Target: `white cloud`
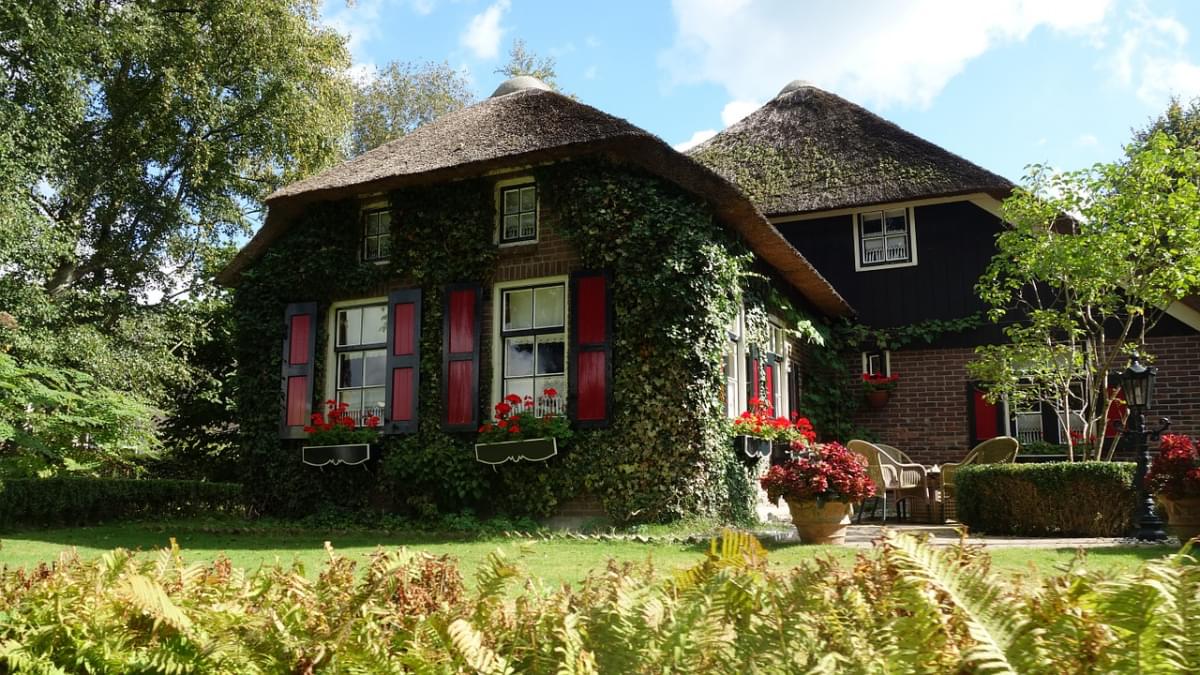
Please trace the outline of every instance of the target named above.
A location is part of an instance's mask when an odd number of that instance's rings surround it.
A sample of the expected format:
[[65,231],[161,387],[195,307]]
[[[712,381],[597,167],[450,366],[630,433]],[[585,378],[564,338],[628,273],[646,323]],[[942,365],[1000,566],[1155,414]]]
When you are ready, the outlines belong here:
[[597,75],[598,69],[596,65],[591,65],[585,69],[583,74],[584,78],[590,80],[595,79]]
[[585,39],[585,45],[590,48],[595,48],[599,47],[602,43],[596,36],[592,35],[588,35]]
[[1148,104],[1161,105],[1172,95],[1179,95],[1186,99],[1200,95],[1200,66],[1190,60],[1185,50],[1189,37],[1188,28],[1172,17],[1150,15],[1144,6],[1139,5],[1127,14],[1131,26],[1121,35],[1119,47],[1114,51],[1111,66],[1114,77],[1118,84],[1134,88],[1139,99]]
[[759,108],[761,104],[755,101],[747,100],[733,100],[726,104],[721,111],[721,118],[723,125],[727,127],[739,121]]
[[504,32],[500,24],[501,18],[510,9],[510,0],[498,0],[483,12],[474,16],[460,38],[460,42],[472,51],[477,58],[484,59],[492,59],[498,55],[500,42]]
[[689,139],[683,142],[673,145],[674,149],[680,152],[685,152],[691,148],[715,136],[718,132],[712,129],[708,129],[695,132]]
[[347,47],[356,61],[365,58],[364,45],[380,35],[380,14],[384,0],[360,0],[351,6],[342,0],[326,0],[322,8],[322,15],[326,24],[347,38]]
[[660,62],[674,83],[713,82],[722,85],[735,100],[761,100],[774,96],[790,79],[804,79],[860,102],[881,105],[927,105],[968,62],[1000,44],[1022,41],[1038,26],[1082,35],[1101,31],[1112,0],[995,0],[986,3],[955,0],[867,0],[851,3],[798,3],[791,0],[673,0],[677,31],[674,44],[660,55]]
[[1085,133],[1076,138],[1076,145],[1083,147],[1096,147],[1099,143],[1099,139],[1094,135],[1090,133]]

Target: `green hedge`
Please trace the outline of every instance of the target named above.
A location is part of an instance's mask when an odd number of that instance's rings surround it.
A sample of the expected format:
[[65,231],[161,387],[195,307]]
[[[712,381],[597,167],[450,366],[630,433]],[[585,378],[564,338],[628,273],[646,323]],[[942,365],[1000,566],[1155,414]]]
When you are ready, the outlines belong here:
[[43,478],[0,480],[0,527],[7,528],[29,525],[76,525],[106,521],[144,517],[169,517],[218,511],[239,513],[243,507],[242,486],[237,484],[178,480],[148,480],[77,478]]
[[973,530],[989,533],[1029,536],[1122,536],[1131,528],[1135,499],[1131,486],[1135,465],[1131,463],[1103,462],[1058,462],[1041,464],[1010,464],[966,466],[956,475],[956,497],[958,519]]

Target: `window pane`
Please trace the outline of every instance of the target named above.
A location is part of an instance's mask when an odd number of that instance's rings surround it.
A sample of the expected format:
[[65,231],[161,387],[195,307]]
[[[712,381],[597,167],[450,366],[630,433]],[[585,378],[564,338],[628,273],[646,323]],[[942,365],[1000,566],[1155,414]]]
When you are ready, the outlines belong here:
[[533,311],[533,290],[526,289],[517,291],[508,291],[504,293],[504,312],[503,329],[507,331],[528,329],[532,327]]
[[891,235],[886,238],[887,244],[887,260],[905,260],[908,258],[907,245],[907,239],[906,235]]
[[[363,407],[361,415],[364,418],[369,415],[374,415],[382,418],[386,404],[385,399],[385,389],[381,387],[377,388],[366,389],[362,391],[362,405]],[[361,423],[361,419],[356,421]]]
[[363,352],[348,352],[339,354],[338,383],[338,388],[363,387],[363,369],[364,365]]
[[386,362],[386,350],[371,350],[364,353],[365,360],[364,371],[364,386],[381,386],[385,384]]
[[386,342],[386,319],[387,309],[385,305],[362,307],[362,317],[361,344],[381,344]]
[[882,262],[884,259],[884,240],[881,238],[863,239],[862,246],[862,250],[863,262],[870,263]]
[[519,216],[515,215],[506,215],[504,218],[503,233],[503,239],[515,239],[520,237],[520,223]]
[[877,234],[882,233],[882,212],[862,213],[861,225],[862,235]]
[[503,192],[504,210],[504,214],[513,214],[519,211],[519,190],[507,190]]
[[343,346],[357,345],[361,343],[361,309],[354,309],[342,310],[338,312],[338,335],[337,346]]
[[535,235],[535,216],[533,212],[520,214],[520,237],[531,237]]
[[562,333],[551,335],[537,335],[537,374],[559,374],[564,372],[565,338]]
[[520,189],[520,210],[523,212],[535,210],[535,188],[531,186]]
[[535,315],[533,324],[535,328],[564,326],[564,286],[555,286],[535,289],[535,299],[534,303]]
[[509,338],[505,340],[505,377],[532,375],[534,371],[534,337],[521,337],[519,338]]
[[503,396],[510,394],[515,394],[523,399],[527,396],[533,396],[534,382],[533,378],[518,378],[516,379],[505,379]]
[[378,241],[377,237],[367,237],[364,241],[363,260],[373,260],[379,258],[378,247]]
[[362,390],[340,391],[338,397],[339,402],[347,403],[352,414],[356,414],[362,407]]
[[390,252],[390,248],[391,234],[386,234],[379,237],[378,242],[379,257],[386,257]]
[[906,229],[906,211],[903,209],[888,211],[886,217],[886,226],[888,232],[904,232]]
[[538,377],[535,384],[535,400],[542,395],[546,389],[555,389],[557,393],[557,401],[564,407],[559,412],[565,412],[565,405],[567,389],[565,376],[551,376],[549,377]]

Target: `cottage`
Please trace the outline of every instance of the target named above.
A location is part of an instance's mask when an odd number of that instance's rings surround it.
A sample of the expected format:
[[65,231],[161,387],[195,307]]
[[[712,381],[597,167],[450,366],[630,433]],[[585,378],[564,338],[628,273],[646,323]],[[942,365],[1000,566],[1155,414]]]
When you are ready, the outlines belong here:
[[[1005,179],[919,137],[849,101],[798,80],[757,111],[690,151],[690,155],[738,185],[786,238],[857,311],[856,323],[880,329],[924,324],[937,334],[932,342],[916,341],[895,350],[870,348],[847,355],[852,370],[900,376],[900,387],[882,409],[860,408],[856,423],[926,464],[961,459],[964,449],[996,435],[1014,435],[1025,441],[1061,442],[1069,413],[1044,402],[1020,411],[988,403],[965,369],[977,346],[1003,340],[1001,326],[970,321],[986,308],[973,289],[995,252],[994,237],[1001,231],[1000,204],[1014,186]],[[1148,340],[1160,371],[1161,393],[1155,411],[1177,418],[1184,433],[1200,431],[1200,363],[1200,312],[1187,303],[1175,303]]]
[[[316,176],[285,187],[269,197],[266,223],[218,278],[236,289],[241,424],[248,480],[266,509],[295,513],[326,501],[353,508],[370,501],[413,511],[476,509],[543,515],[569,508],[623,520],[659,520],[691,515],[744,517],[753,503],[752,477],[734,455],[722,424],[757,394],[768,399],[780,415],[796,409],[799,391],[797,328],[806,317],[849,316],[852,307],[732,183],[640,128],[554,92],[533,78],[519,77],[502,84],[491,97]],[[539,414],[565,411],[574,430],[554,455],[482,464],[473,449],[478,429],[507,395],[533,398]],[[301,463],[308,418],[326,399],[346,404],[351,419],[382,418],[382,438],[361,456],[317,468]]]

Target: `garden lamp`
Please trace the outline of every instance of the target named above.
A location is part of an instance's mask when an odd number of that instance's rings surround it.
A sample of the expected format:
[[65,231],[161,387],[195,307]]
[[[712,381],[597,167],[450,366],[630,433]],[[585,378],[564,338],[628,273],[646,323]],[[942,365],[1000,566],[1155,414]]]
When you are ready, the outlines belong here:
[[1157,368],[1144,366],[1137,358],[1133,357],[1129,366],[1121,371],[1114,371],[1114,375],[1119,382],[1127,405],[1131,411],[1143,412],[1152,406],[1152,396],[1157,372]]
[[1135,355],[1126,370],[1110,372],[1110,378],[1119,382],[1129,413],[1126,423],[1120,431],[1136,451],[1136,467],[1132,487],[1137,497],[1134,537],[1140,540],[1159,541],[1166,539],[1163,524],[1155,510],[1154,497],[1144,485],[1150,459],[1148,440],[1158,438],[1170,425],[1169,420],[1163,418],[1161,427],[1155,430],[1148,430],[1145,420],[1145,413],[1151,407],[1153,391],[1157,368],[1143,366]]

